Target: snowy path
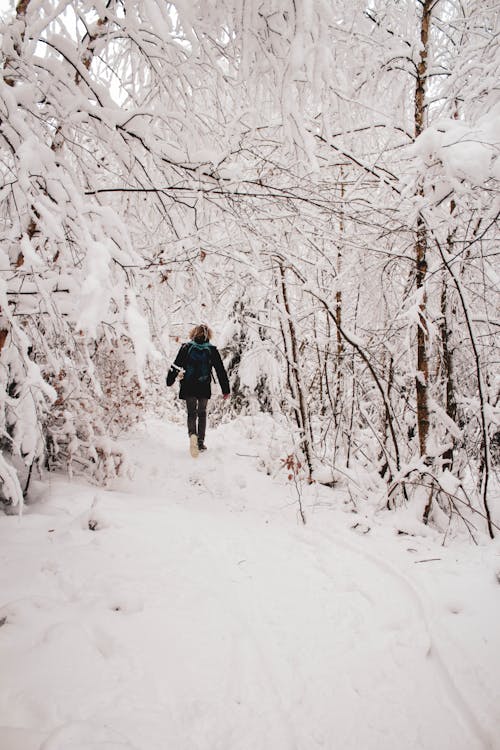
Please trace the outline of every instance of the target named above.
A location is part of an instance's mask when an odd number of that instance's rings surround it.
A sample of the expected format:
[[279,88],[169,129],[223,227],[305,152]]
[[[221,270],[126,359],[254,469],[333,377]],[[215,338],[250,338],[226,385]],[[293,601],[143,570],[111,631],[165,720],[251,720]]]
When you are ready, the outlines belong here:
[[[470,750],[499,747],[498,685],[498,593],[491,578],[483,587],[469,561],[464,581],[476,590],[476,605],[465,628],[451,629],[470,592],[457,597],[451,589],[442,611],[431,594],[432,575],[405,559],[411,554],[394,539],[358,537],[346,522],[346,513],[316,512],[306,528],[297,525],[288,489],[255,470],[251,459],[237,455],[227,436],[242,444],[231,426],[212,434],[211,451],[194,462],[187,454],[183,429],[156,424],[132,445],[137,465],[135,479],[113,492],[100,492],[92,515],[102,528],[88,531],[89,508],[96,493],[87,487],[56,479],[46,500],[31,509],[20,526],[16,517],[0,518],[1,572],[0,643],[0,750],[91,750],[95,748],[147,750],[410,750]],[[452,554],[441,571],[443,581],[450,581]],[[426,551],[430,542],[412,541],[411,552]]]

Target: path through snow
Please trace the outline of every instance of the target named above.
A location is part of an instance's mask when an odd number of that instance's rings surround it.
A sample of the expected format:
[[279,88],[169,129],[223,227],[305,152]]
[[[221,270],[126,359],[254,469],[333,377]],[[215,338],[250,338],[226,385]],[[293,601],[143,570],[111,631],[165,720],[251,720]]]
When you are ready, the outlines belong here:
[[[0,517],[1,568],[0,635],[0,750],[316,750],[470,750],[499,747],[498,678],[500,588],[493,575],[499,548],[440,550],[433,537],[398,537],[384,527],[360,537],[334,491],[313,489],[307,496],[309,523],[305,528],[297,523],[291,489],[255,469],[255,446],[241,434],[242,424],[227,425],[212,433],[210,451],[195,461],[189,457],[182,427],[154,423],[128,442],[136,469],[132,481],[121,481],[114,491],[100,491],[56,477],[23,519]],[[418,566],[415,561],[437,557],[441,558]],[[98,523],[95,532],[88,529],[89,519]]]

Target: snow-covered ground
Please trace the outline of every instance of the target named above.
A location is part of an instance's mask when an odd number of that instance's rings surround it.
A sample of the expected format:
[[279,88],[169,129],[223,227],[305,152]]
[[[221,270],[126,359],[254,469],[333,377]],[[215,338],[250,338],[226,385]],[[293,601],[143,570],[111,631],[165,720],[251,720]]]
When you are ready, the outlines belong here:
[[0,750],[351,750],[470,750],[500,747],[500,548],[497,542],[475,546],[464,540],[442,547],[442,535],[390,513],[377,520],[353,514],[341,488],[303,487],[307,526],[298,523],[295,490],[281,475],[273,478],[256,469],[259,439],[248,439],[248,421],[241,420],[208,433],[209,452],[195,461],[189,456],[183,427],[153,421],[127,441],[134,473],[107,492],[55,476],[39,488],[40,500],[27,508],[23,518],[0,515]]

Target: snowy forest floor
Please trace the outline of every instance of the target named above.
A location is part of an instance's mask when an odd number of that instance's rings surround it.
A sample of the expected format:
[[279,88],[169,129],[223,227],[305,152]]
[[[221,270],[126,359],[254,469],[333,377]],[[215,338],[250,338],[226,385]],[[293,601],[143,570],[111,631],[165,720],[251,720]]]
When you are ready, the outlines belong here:
[[273,478],[256,469],[257,437],[250,439],[243,419],[208,432],[209,451],[194,461],[189,455],[184,427],[152,420],[126,440],[134,474],[107,491],[54,475],[39,487],[39,500],[26,508],[23,518],[0,515],[0,750],[341,750],[470,750],[500,747],[500,584],[500,548],[497,542],[475,546],[464,538],[442,547],[443,535],[422,526],[416,534],[401,533],[405,515],[386,513],[368,519],[352,513],[343,490],[314,485],[303,489],[307,526],[298,523],[294,487],[281,475]]

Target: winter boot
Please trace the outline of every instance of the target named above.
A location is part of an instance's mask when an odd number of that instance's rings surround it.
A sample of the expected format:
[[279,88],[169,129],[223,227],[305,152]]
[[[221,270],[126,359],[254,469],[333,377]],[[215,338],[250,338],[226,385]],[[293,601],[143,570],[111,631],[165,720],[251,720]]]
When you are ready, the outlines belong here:
[[198,440],[196,435],[194,434],[190,436],[190,453],[193,458],[197,458],[199,454]]
[[198,448],[199,452],[202,452],[207,450],[207,448],[203,441],[198,440]]

